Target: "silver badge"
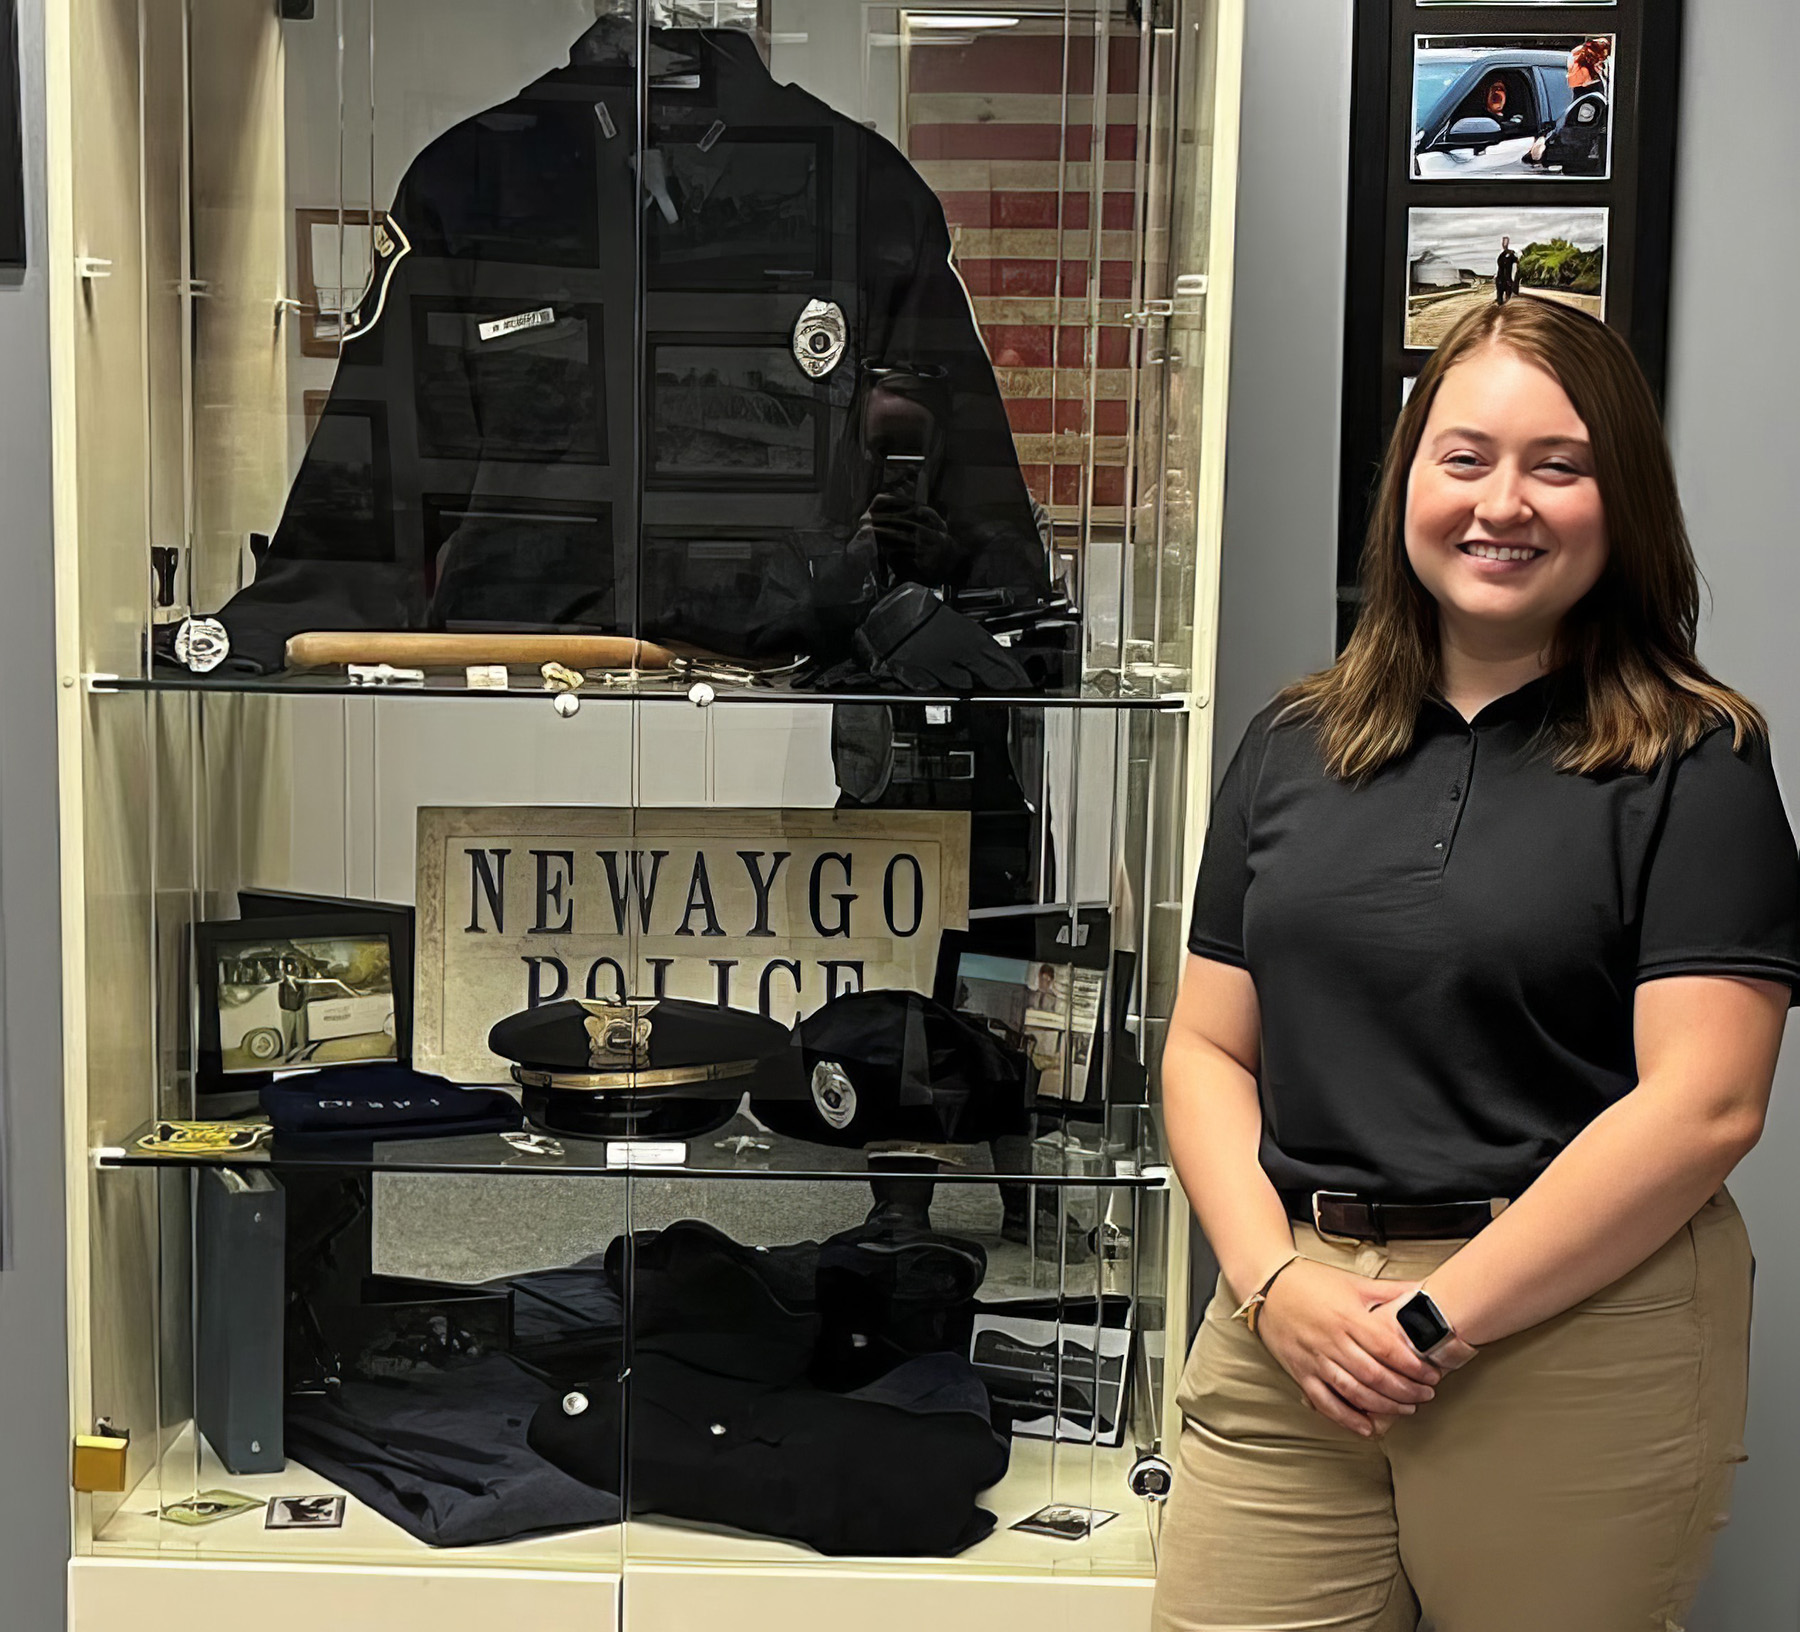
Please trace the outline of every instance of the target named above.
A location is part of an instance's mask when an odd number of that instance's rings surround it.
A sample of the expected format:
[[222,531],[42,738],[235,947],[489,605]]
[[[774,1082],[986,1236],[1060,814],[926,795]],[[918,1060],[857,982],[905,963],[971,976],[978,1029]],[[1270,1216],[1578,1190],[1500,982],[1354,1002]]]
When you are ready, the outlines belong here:
[[829,1127],[841,1131],[850,1125],[857,1113],[857,1096],[853,1085],[841,1066],[835,1062],[823,1060],[815,1065],[810,1081],[812,1096],[819,1114]]
[[217,619],[203,617],[185,619],[177,630],[174,643],[175,655],[191,672],[206,673],[216,668],[230,653],[230,641],[225,627]]
[[561,1403],[564,1414],[570,1416],[577,1416],[586,1412],[589,1407],[589,1400],[585,1395],[579,1392],[571,1392],[565,1395]]
[[842,358],[847,340],[847,326],[843,311],[836,303],[814,299],[809,301],[800,314],[793,333],[792,347],[796,360],[810,378],[819,379],[830,373]]

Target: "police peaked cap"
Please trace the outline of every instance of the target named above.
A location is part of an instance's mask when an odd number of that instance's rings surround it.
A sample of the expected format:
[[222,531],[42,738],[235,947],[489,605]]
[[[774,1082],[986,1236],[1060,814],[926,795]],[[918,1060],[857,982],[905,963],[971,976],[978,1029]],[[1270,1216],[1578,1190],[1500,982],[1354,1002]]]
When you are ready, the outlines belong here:
[[682,999],[661,998],[617,1002],[563,1000],[516,1013],[495,1024],[488,1036],[491,1051],[514,1062],[512,1076],[525,1087],[586,1092],[653,1090],[749,1076],[763,1059],[779,1053],[789,1042],[789,1029],[779,1022],[739,1010]]

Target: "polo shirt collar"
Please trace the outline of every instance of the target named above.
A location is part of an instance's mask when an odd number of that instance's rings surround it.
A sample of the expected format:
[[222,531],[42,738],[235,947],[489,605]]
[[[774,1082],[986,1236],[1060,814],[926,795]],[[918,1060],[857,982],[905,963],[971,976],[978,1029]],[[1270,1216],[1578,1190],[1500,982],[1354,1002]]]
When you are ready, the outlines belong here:
[[1427,719],[1435,719],[1440,723],[1472,729],[1512,720],[1524,720],[1536,727],[1546,722],[1559,701],[1566,669],[1555,669],[1486,704],[1472,720],[1466,721],[1447,701],[1435,685],[1428,691],[1421,709],[1421,724]]

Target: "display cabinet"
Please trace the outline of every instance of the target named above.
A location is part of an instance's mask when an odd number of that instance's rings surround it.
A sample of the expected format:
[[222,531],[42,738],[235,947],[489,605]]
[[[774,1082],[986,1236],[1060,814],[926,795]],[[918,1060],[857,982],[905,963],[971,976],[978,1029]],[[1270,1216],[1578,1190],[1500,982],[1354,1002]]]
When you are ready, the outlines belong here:
[[1079,7],[848,4],[848,0],[72,0],[49,15],[74,1513],[71,1626],[172,1628],[239,1615],[267,1628],[794,1625],[1146,1625],[1175,1378],[1190,1326],[1188,1216],[1162,1145],[1157,1072],[1206,806],[1229,301],[1239,0],[1105,0]]

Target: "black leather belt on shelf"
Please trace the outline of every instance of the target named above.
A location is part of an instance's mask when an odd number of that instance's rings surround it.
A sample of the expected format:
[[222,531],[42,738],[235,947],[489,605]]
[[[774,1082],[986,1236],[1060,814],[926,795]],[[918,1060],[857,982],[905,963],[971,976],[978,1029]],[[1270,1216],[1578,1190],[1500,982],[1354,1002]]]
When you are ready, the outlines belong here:
[[1421,1204],[1387,1203],[1346,1192],[1318,1191],[1307,1194],[1285,1194],[1283,1199],[1291,1219],[1312,1224],[1322,1237],[1382,1244],[1397,1240],[1457,1239],[1472,1237],[1509,1205],[1506,1199]]

